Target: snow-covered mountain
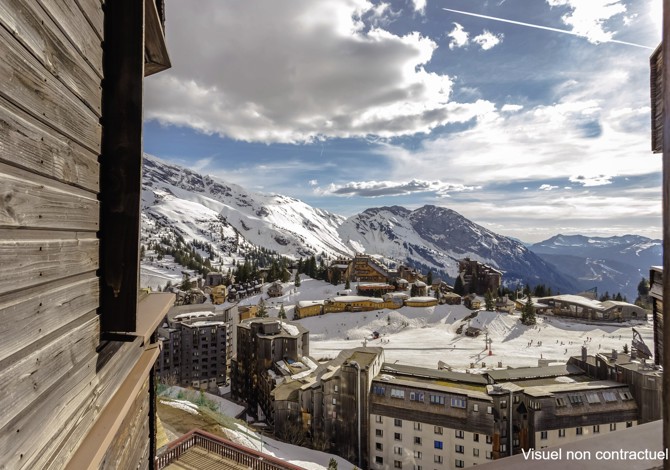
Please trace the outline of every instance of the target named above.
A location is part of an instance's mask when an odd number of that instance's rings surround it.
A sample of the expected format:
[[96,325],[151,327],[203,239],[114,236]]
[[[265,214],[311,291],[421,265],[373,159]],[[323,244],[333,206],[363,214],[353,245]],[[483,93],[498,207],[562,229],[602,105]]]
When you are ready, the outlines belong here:
[[149,233],[159,236],[161,226],[173,226],[187,241],[194,240],[213,245],[216,256],[242,252],[245,248],[262,247],[294,258],[323,254],[331,258],[362,252],[383,257],[387,262],[405,263],[426,271],[431,268],[437,276],[454,277],[457,273],[457,260],[467,257],[486,263],[504,272],[503,280],[509,285],[542,283],[567,293],[576,289],[572,280],[541,259],[518,241],[496,234],[449,209],[428,205],[413,211],[399,206],[366,209],[361,213],[346,219],[287,196],[254,193],[243,188],[146,155],[143,170],[143,228],[146,238]]
[[571,292],[577,287],[569,277],[561,274],[551,265],[541,259],[518,241],[495,233],[473,222],[454,211],[446,208],[427,205],[413,211],[399,206],[372,208],[347,219],[338,230],[343,240],[355,250],[378,254],[396,260],[404,260],[410,264],[445,274],[453,278],[457,275],[458,260],[466,257],[483,262],[504,272],[503,280],[507,285],[526,284],[534,285],[542,283],[564,292]]
[[598,287],[598,294],[622,292],[631,302],[637,295],[637,285],[642,277],[648,278],[650,266],[662,264],[662,241],[636,235],[630,235],[607,237],[588,237],[580,235],[557,235],[547,240],[534,244],[530,248],[541,257],[554,265],[561,271],[576,277],[583,289]]

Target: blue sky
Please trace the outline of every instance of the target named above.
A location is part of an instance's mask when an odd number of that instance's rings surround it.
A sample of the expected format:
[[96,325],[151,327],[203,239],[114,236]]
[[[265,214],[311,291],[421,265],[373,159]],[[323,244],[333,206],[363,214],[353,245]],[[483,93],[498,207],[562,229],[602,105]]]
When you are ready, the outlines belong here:
[[[400,0],[391,2],[358,0],[200,0],[196,3],[167,0],[166,32],[173,68],[146,80],[144,147],[149,153],[260,192],[286,194],[347,217],[371,206],[398,205],[414,208],[428,203],[448,207],[495,231],[532,243],[562,232],[605,236],[630,233],[661,237],[661,157],[650,152],[649,55],[660,40],[661,0]],[[563,30],[553,31],[491,19],[484,16]]]

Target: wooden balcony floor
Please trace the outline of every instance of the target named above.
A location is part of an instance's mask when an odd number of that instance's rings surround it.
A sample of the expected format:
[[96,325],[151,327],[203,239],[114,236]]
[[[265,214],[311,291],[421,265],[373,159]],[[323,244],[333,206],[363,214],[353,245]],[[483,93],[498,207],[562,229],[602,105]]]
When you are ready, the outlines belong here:
[[220,456],[217,454],[196,446],[189,449],[176,461],[165,467],[165,470],[246,470],[248,467],[239,464],[233,461]]

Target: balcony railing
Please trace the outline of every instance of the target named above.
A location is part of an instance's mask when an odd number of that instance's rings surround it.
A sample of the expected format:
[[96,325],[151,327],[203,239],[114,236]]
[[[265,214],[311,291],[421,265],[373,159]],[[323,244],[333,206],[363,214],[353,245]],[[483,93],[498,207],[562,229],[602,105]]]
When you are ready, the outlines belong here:
[[176,461],[190,449],[196,446],[236,463],[242,468],[258,470],[305,470],[300,467],[240,445],[201,430],[195,429],[169,444],[166,450],[155,459],[155,470],[161,470]]

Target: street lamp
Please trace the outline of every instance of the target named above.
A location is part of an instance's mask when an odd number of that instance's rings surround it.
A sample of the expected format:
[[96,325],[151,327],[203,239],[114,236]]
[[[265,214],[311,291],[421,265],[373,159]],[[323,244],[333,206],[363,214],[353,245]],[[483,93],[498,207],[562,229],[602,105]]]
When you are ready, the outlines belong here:
[[360,384],[361,372],[360,365],[355,361],[349,361],[349,364],[357,368],[357,373],[356,397],[357,405],[357,426],[358,448],[358,468],[361,469],[362,467],[361,461],[362,457],[361,452],[361,411],[360,388]]

